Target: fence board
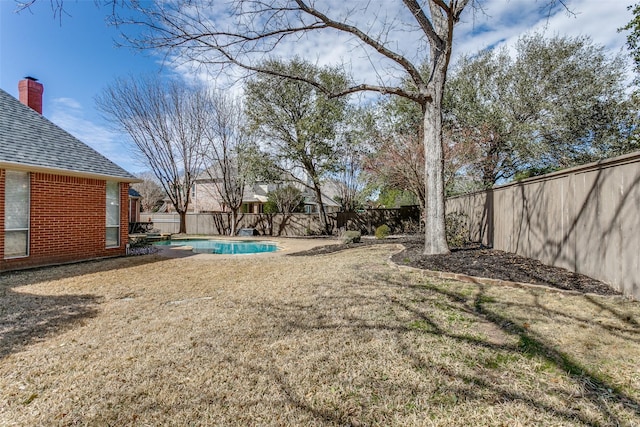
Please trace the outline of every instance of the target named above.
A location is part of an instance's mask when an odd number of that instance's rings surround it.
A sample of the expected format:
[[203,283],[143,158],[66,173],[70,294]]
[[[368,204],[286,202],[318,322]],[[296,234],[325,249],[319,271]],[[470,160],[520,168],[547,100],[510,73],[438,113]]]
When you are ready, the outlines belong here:
[[538,259],[547,264],[562,267],[602,280],[629,296],[640,297],[640,152],[626,155],[494,188],[490,190],[447,199],[447,211],[467,214],[471,238],[499,249]]

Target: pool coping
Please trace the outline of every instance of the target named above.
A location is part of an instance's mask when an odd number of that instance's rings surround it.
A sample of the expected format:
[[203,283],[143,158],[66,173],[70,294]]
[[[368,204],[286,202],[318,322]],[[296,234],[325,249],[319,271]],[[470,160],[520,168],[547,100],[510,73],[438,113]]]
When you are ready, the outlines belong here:
[[171,240],[210,240],[247,241],[258,241],[276,243],[278,250],[271,252],[267,252],[247,254],[206,254],[193,252],[191,246],[172,247],[155,246],[159,249],[158,255],[169,258],[183,258],[188,257],[193,259],[208,260],[217,260],[226,258],[265,257],[281,256],[297,252],[308,250],[314,247],[342,243],[339,239],[328,238],[316,239],[289,238],[285,237],[264,236],[179,236]]

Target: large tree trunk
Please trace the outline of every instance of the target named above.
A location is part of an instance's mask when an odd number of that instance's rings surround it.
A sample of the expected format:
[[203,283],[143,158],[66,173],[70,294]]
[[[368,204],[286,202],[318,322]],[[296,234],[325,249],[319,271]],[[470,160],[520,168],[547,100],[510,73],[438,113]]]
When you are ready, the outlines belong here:
[[230,228],[230,236],[235,236],[236,232],[236,225],[237,221],[238,211],[237,209],[232,209],[231,215]]
[[446,67],[441,71],[438,66],[434,71],[430,94],[433,100],[424,104],[424,118],[423,122],[424,130],[425,166],[425,243],[424,254],[429,255],[450,253],[446,238],[445,216],[444,179],[444,153],[442,143],[442,117],[441,108],[446,72]]
[[322,227],[326,235],[330,235],[331,232],[327,218],[326,212],[322,198],[321,187],[314,181],[314,189],[316,196],[316,201],[318,205],[319,215]]
[[423,122],[425,158],[425,246],[424,255],[441,254],[450,253],[446,238],[445,214],[444,179],[444,160],[442,118],[442,101],[451,51],[453,20],[452,15],[446,15],[441,5],[432,0],[428,3],[432,17],[434,29],[438,36],[430,36],[431,75],[426,88],[427,102],[423,104],[424,116]]
[[186,234],[186,211],[178,211],[180,219],[179,232],[181,234]]

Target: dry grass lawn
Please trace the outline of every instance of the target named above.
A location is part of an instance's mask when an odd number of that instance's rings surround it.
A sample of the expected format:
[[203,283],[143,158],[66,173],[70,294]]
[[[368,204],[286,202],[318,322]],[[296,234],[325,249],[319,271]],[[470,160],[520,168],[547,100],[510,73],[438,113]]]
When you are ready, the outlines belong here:
[[574,295],[537,289],[486,286],[425,278],[418,272],[393,267],[387,259],[398,248],[392,245],[379,245],[312,257],[245,257],[205,260],[192,257],[169,259],[152,256],[126,258],[0,275],[0,426],[71,425],[287,425],[505,426],[554,425],[640,425],[640,304],[617,297]]

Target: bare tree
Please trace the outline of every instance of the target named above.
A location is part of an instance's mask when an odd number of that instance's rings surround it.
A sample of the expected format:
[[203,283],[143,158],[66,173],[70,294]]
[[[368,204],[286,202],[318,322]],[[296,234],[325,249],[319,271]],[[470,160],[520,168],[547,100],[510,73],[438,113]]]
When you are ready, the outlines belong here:
[[252,183],[254,174],[254,159],[256,155],[255,145],[245,125],[243,106],[239,101],[219,92],[213,92],[211,96],[211,119],[206,131],[207,138],[204,147],[205,169],[211,180],[216,190],[216,195],[223,206],[231,212],[229,231],[230,235],[235,235],[238,221],[238,213],[242,205],[244,190],[247,183]]
[[162,187],[180,217],[179,233],[186,233],[186,215],[191,199],[191,191],[194,180],[202,164],[202,144],[208,122],[206,116],[207,99],[203,91],[188,88],[185,84],[176,81],[164,82],[156,78],[120,78],[105,89],[96,99],[97,105],[105,117],[130,136],[142,158]]
[[422,113],[418,105],[403,98],[396,97],[383,99],[376,105],[371,108],[369,113],[373,118],[368,128],[368,138],[372,147],[364,163],[364,168],[369,179],[376,187],[406,191],[414,195],[420,207],[421,211],[425,211],[425,157],[421,126]]
[[383,186],[408,191],[413,194],[420,205],[421,210],[424,211],[426,202],[425,195],[424,150],[423,145],[416,135],[396,134],[382,136],[375,153],[367,158],[365,165],[366,172],[375,179],[384,181],[379,183]]
[[151,212],[159,206],[165,196],[165,194],[162,188],[157,182],[155,177],[152,172],[146,172],[138,175],[137,177],[142,180],[142,182],[133,184],[131,187],[139,193],[141,197],[141,206],[144,212]]
[[290,214],[296,211],[300,206],[304,199],[302,191],[291,184],[286,184],[288,185],[279,186],[268,194],[268,200],[274,204],[278,213]]
[[[421,210],[425,210],[425,197],[424,146],[415,126],[410,126],[418,116],[415,111],[407,110],[399,107],[396,102],[383,103],[382,108],[379,112],[380,116],[377,121],[378,126],[371,126],[371,139],[373,148],[364,161],[364,170],[372,185],[382,188],[401,190],[410,192],[418,203]],[[466,142],[453,139],[450,129],[444,128],[443,134],[444,178],[445,191],[447,195],[457,194],[466,190],[476,190],[481,189],[466,182],[469,173],[468,168],[478,156],[476,147]],[[464,177],[460,176],[464,170]]]
[[[283,232],[290,221],[294,212],[303,210],[304,197],[302,191],[290,183],[279,183],[276,188],[268,193],[268,200],[264,212],[269,214],[280,213],[280,222],[275,234],[280,236]],[[274,231],[273,222],[273,215],[268,215],[271,235]]]
[[365,203],[366,199],[372,192],[372,187],[367,179],[367,175],[364,168],[366,159],[372,148],[371,139],[371,129],[375,127],[374,116],[368,107],[349,108],[347,123],[342,133],[341,146],[338,152],[338,171],[332,175],[330,181],[335,187],[334,189],[336,193],[334,199],[339,202],[343,211],[352,212],[362,207]]
[[364,204],[366,196],[365,187],[366,189],[366,183],[362,178],[364,154],[356,150],[350,149],[346,149],[340,159],[344,162],[338,172],[331,181],[336,187],[337,194],[336,199],[340,204],[342,209],[346,212],[354,212]]

